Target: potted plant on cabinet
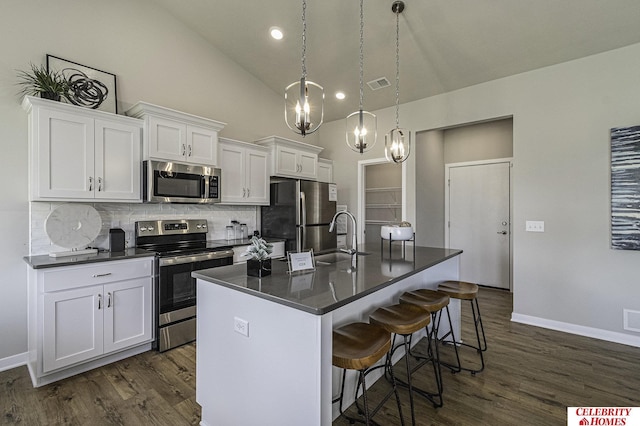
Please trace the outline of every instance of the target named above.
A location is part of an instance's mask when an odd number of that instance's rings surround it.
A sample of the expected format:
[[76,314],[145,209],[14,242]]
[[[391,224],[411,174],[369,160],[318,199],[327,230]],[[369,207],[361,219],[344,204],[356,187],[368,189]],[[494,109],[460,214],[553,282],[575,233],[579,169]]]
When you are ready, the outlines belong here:
[[251,276],[260,277],[266,276],[271,274],[271,262],[270,255],[272,252],[273,245],[263,239],[255,236],[251,238],[251,244],[243,256],[249,256],[247,263],[247,275]]
[[18,75],[19,81],[18,85],[22,87],[20,94],[23,96],[27,95],[38,96],[42,98],[58,101],[68,93],[69,85],[68,81],[64,75],[60,72],[52,70],[48,70],[45,66],[38,66],[31,63],[31,72],[19,70]]

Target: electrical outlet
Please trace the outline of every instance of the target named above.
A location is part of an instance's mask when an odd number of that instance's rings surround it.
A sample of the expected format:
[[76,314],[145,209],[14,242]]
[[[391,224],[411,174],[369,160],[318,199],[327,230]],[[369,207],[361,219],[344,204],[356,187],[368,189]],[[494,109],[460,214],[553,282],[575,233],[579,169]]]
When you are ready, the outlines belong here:
[[249,333],[249,325],[248,321],[245,320],[237,317],[234,317],[234,331],[238,333],[247,337],[248,337]]
[[544,232],[544,221],[526,221],[526,226],[525,230],[528,232]]

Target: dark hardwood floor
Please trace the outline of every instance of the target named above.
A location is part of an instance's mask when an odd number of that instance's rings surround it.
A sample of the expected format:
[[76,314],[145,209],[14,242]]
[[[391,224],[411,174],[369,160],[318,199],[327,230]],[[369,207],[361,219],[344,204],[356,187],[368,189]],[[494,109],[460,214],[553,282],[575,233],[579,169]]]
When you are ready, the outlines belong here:
[[[452,374],[444,370],[444,406],[437,409],[421,397],[416,398],[418,425],[566,425],[566,406],[640,406],[640,349],[509,322],[512,304],[510,292],[481,288],[479,297],[489,348],[485,355],[486,369],[474,376],[468,373]],[[201,411],[195,400],[195,345],[191,344],[163,353],[149,352],[37,389],[32,387],[26,367],[21,367],[0,373],[0,424],[43,425],[197,425]],[[391,399],[374,419],[381,425],[399,425],[395,404]],[[430,389],[432,378],[424,368],[414,378],[417,385]],[[471,327],[467,306],[463,308],[463,338],[469,340]],[[372,388],[369,397],[373,400],[387,389],[388,384],[381,379]],[[400,389],[405,419],[410,425],[407,391]],[[347,425],[347,421],[338,418],[334,425]],[[465,360],[474,353],[464,352]]]
[[[480,288],[479,300],[489,348],[485,354],[486,370],[473,376],[467,372],[453,374],[443,369],[444,393],[444,406],[436,409],[423,397],[415,397],[417,425],[567,425],[566,407],[575,406],[640,406],[640,348],[632,347],[510,322],[512,307],[511,293],[501,290]],[[373,419],[382,425],[400,425],[393,397]],[[463,340],[469,341],[475,339],[468,301],[463,302]],[[427,367],[414,374],[414,384],[428,390],[433,389],[433,376]],[[403,412],[406,424],[411,425],[407,391],[400,388]],[[371,400],[389,389],[386,381],[380,380],[372,387]],[[474,351],[464,351],[463,362],[476,360]],[[444,348],[443,359],[451,359],[451,348]],[[333,425],[347,425],[347,421],[339,418]],[[398,376],[403,376],[399,362],[395,370]],[[420,342],[417,347],[422,348],[424,342]]]

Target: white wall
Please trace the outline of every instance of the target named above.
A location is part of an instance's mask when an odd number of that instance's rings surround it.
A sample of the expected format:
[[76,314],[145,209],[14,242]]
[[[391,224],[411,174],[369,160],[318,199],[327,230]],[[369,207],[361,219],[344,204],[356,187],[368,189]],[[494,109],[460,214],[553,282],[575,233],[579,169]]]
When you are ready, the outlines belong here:
[[495,121],[473,124],[442,130],[434,130],[417,132],[413,149],[416,157],[416,182],[421,183],[415,187],[416,196],[416,241],[420,245],[443,247],[445,239],[445,164],[500,158],[508,158],[513,156],[512,144],[513,136],[511,119],[504,119]]
[[[283,123],[281,95],[272,91],[149,0],[82,0],[5,0],[0,15],[0,158],[0,222],[3,226],[0,252],[0,369],[20,360],[20,354],[27,351],[26,328],[26,265],[21,258],[28,254],[29,228],[27,116],[19,104],[16,69],[28,70],[30,63],[45,64],[45,54],[51,54],[116,74],[120,113],[141,100],[229,123],[219,135],[235,139],[251,141],[273,134],[298,139]],[[311,143],[317,140],[317,135],[312,135],[305,140]]]
[[[640,43],[628,47],[401,105],[400,125],[415,132],[513,116],[513,167],[514,315],[539,324],[571,330],[640,346],[640,333],[623,330],[623,308],[640,310],[640,282],[638,278],[640,251],[610,250],[610,128],[619,126],[637,125],[640,121]],[[342,144],[343,121],[324,124],[320,131],[320,144],[325,147],[324,155],[334,160],[340,203],[357,207],[357,172],[353,163],[359,159],[383,157],[383,143],[361,157],[351,152]],[[394,108],[378,110],[378,133],[383,134],[393,127]],[[525,220],[545,220],[545,233],[525,233]],[[421,183],[409,178],[408,197],[415,197],[415,186]],[[415,175],[415,155],[408,159],[408,176]],[[415,206],[406,218],[415,223]]]
[[414,185],[416,209],[414,226],[415,232],[416,244],[424,246],[444,247],[445,235],[444,225],[445,221],[445,165],[444,157],[445,149],[444,131],[440,130],[434,130],[415,133],[415,145],[413,149],[416,167],[416,182],[420,182],[420,185]]
[[485,160],[491,159],[512,157],[513,153],[513,119],[504,119],[495,121],[480,123],[443,130],[444,146],[444,163],[454,163]]

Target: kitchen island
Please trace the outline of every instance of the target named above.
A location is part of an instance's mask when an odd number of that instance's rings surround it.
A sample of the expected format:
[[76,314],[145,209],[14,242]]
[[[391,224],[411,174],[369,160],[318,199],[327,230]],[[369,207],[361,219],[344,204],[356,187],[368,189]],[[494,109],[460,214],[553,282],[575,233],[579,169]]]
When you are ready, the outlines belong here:
[[[197,271],[192,274],[198,281],[196,388],[196,400],[202,407],[201,425],[248,425],[255,424],[300,425],[329,425],[337,415],[337,406],[332,408],[331,397],[339,392],[340,371],[332,366],[332,329],[354,321],[367,321],[368,315],[380,306],[395,303],[403,292],[419,288],[436,288],[440,281],[458,279],[460,250],[422,247],[407,251],[403,259],[399,251],[380,253],[380,246],[373,244],[359,247],[369,255],[358,255],[356,268],[349,260],[330,259],[326,262],[317,262],[315,271],[288,273],[287,261],[272,261],[272,274],[262,279],[246,276],[246,264]],[[459,328],[459,301],[452,300],[450,307],[455,329]],[[353,401],[355,377],[347,374],[348,380],[346,406]],[[442,331],[448,328],[443,322]]]

